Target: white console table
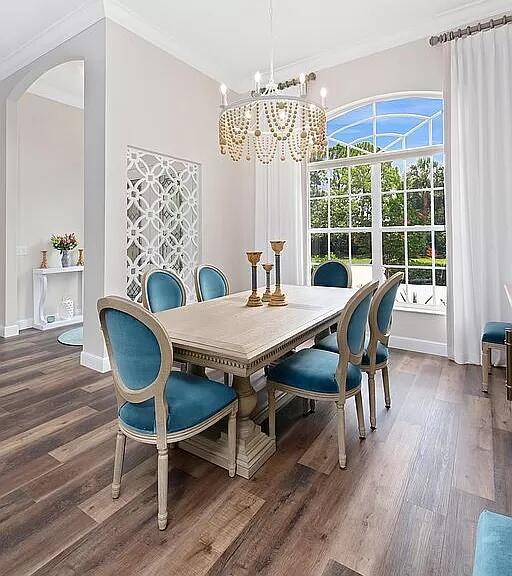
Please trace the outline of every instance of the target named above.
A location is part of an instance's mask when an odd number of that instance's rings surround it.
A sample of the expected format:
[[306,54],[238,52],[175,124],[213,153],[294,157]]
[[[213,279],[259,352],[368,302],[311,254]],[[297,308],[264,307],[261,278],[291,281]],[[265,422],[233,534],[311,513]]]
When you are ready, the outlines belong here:
[[48,276],[59,274],[66,274],[77,273],[81,275],[82,291],[82,299],[83,297],[83,266],[69,266],[71,267],[48,268],[44,269],[40,268],[33,270],[33,327],[40,330],[44,330],[83,322],[83,315],[76,315],[69,319],[63,320],[59,320],[57,316],[55,321],[51,323],[47,322],[46,308],[46,303],[48,287]]

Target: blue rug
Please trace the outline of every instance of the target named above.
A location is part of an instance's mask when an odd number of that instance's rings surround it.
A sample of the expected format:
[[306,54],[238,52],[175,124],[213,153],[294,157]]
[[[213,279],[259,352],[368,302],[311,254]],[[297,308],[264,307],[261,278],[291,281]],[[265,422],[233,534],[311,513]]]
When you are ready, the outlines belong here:
[[69,330],[63,333],[58,337],[58,341],[62,344],[72,346],[83,346],[83,328],[81,325],[80,327]]

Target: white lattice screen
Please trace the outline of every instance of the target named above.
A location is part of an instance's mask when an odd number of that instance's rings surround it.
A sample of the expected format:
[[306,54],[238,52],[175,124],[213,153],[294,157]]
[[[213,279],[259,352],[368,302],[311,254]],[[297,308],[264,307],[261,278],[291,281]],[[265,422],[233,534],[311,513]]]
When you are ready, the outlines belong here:
[[199,261],[199,242],[200,220],[199,202],[200,196],[200,165],[164,155],[129,147],[127,151],[127,296],[135,301],[142,302],[141,279],[146,269],[154,267],[172,270],[178,274],[184,283],[187,291],[187,300],[194,300],[194,287],[193,272]]

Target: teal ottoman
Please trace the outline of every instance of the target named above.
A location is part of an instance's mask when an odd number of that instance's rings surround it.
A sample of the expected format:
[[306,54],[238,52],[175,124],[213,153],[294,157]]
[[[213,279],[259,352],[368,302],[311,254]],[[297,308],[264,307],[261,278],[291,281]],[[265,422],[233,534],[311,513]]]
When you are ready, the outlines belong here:
[[475,557],[473,569],[473,576],[505,576],[512,575],[512,518],[507,516],[484,510],[481,514],[479,518],[476,537],[476,542]]

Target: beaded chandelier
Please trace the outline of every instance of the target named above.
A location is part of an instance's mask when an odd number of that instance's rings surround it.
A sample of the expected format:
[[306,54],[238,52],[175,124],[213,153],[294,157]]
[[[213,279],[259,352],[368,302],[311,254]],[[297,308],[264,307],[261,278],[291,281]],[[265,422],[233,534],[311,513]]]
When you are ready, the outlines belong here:
[[[227,88],[223,83],[220,88],[221,94],[221,111],[219,119],[219,144],[222,155],[228,153],[232,160],[239,161],[244,155],[247,160],[256,157],[264,164],[268,164],[278,155],[283,162],[288,157],[298,162],[307,159],[309,155],[322,152],[326,146],[326,133],[325,88],[321,90],[322,105],[307,99],[307,83],[315,78],[314,74],[300,74],[299,78],[278,84],[274,80],[273,38],[272,15],[272,0],[270,0],[269,10],[271,43],[269,82],[261,87],[261,75],[258,71],[254,76],[255,86],[248,97],[228,105],[227,96]],[[293,86],[299,86],[299,96],[279,94],[279,92]]]

